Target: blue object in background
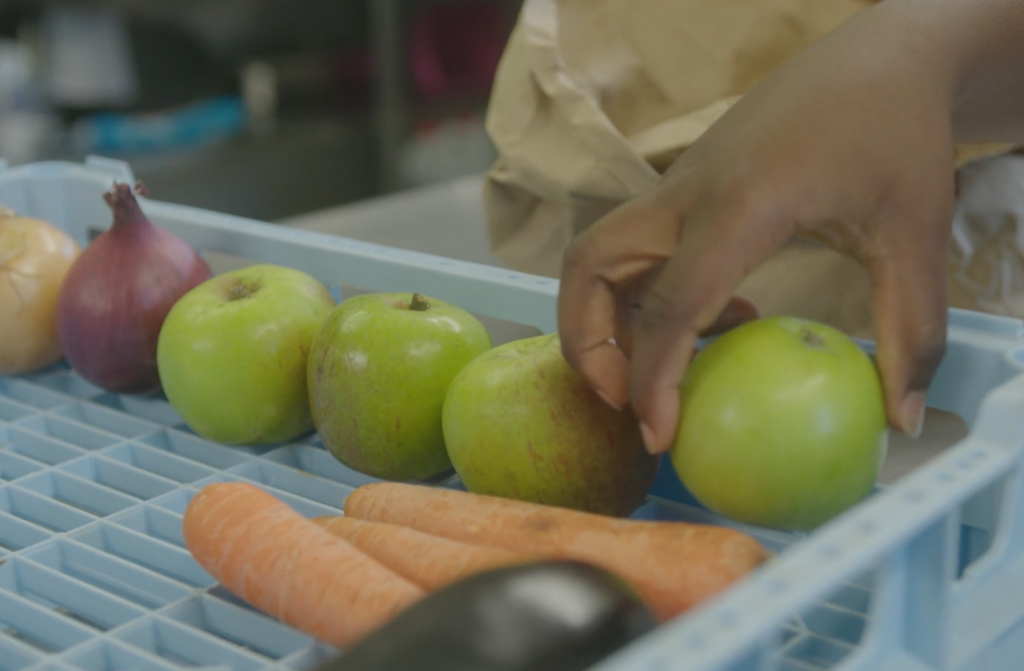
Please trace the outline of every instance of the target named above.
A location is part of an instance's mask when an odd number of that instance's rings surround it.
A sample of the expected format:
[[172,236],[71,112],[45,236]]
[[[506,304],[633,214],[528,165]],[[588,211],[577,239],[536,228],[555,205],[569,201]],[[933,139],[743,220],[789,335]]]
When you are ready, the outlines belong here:
[[116,154],[150,152],[199,146],[234,137],[245,129],[248,114],[239,96],[223,96],[202,101],[177,109],[151,114],[99,113],[77,123],[74,132],[74,141],[79,150]]

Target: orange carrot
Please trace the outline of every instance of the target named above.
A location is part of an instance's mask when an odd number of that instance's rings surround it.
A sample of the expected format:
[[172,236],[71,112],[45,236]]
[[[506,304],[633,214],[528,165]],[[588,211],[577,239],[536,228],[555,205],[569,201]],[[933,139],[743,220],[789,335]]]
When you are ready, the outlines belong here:
[[545,558],[580,560],[611,571],[631,584],[661,620],[668,619],[719,593],[767,559],[766,550],[752,537],[730,528],[677,522],[652,522],[625,520],[548,506],[433,487],[392,483],[376,483],[359,487],[345,502],[345,514],[350,517],[397,524],[460,542],[515,551]]
[[342,648],[349,646],[425,595],[422,591],[352,546],[320,528],[263,490],[243,483],[219,483],[206,486],[193,498],[185,512],[183,526],[184,541],[198,563],[229,590],[255,607],[324,642]]
[[431,535],[402,526],[338,516],[315,518],[312,521],[333,534],[344,539],[399,575],[428,591],[433,591],[473,574],[491,569],[530,561],[528,556],[501,549],[470,545]]

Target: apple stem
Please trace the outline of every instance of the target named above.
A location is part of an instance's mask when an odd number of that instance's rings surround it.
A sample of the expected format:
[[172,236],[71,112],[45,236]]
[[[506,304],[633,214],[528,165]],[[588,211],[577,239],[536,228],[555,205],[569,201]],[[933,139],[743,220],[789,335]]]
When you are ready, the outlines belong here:
[[417,311],[426,311],[430,306],[429,302],[421,295],[417,293],[413,293],[409,308],[410,310]]
[[250,293],[249,288],[242,282],[240,282],[233,286],[230,291],[230,297],[232,301],[239,300],[247,297]]
[[804,342],[810,346],[819,348],[824,345],[824,341],[821,336],[808,329],[804,329],[803,334],[802,334]]

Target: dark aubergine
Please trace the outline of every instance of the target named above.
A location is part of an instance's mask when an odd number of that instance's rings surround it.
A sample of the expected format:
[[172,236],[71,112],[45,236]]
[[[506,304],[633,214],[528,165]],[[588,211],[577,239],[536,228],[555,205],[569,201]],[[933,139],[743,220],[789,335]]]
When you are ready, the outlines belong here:
[[656,627],[653,616],[632,590],[617,576],[591,565],[568,561],[544,561],[486,571],[466,578],[424,598],[340,656],[320,666],[319,671],[583,671]]

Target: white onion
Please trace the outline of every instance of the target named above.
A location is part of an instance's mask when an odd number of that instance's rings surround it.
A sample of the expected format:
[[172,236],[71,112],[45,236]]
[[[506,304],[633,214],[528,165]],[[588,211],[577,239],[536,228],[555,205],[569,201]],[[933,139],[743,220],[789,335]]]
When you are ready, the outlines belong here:
[[5,208],[0,208],[0,374],[13,375],[35,371],[55,363],[63,356],[56,329],[56,304],[61,286],[71,266],[80,253],[80,247],[69,235],[46,221],[20,216]]

